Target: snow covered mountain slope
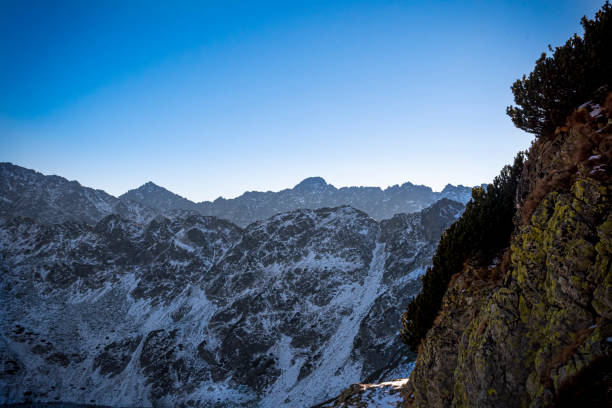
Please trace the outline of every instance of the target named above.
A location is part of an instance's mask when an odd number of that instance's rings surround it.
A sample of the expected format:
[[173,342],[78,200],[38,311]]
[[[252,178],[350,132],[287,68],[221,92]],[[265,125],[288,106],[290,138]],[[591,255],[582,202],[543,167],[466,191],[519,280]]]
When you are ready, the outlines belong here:
[[117,406],[216,406],[307,407],[331,398],[348,385],[381,372],[397,363],[401,347],[397,340],[400,312],[407,306],[402,303],[419,290],[419,276],[429,261],[441,233],[464,210],[461,204],[443,199],[427,210],[378,222],[359,210],[347,206],[282,213],[242,229],[218,218],[182,213],[155,217],[145,225],[112,213],[94,225],[70,221],[50,226],[25,218],[0,218],[0,310],[1,318],[0,357],[4,369],[0,376],[0,403],[29,401],[50,402],[56,401]]

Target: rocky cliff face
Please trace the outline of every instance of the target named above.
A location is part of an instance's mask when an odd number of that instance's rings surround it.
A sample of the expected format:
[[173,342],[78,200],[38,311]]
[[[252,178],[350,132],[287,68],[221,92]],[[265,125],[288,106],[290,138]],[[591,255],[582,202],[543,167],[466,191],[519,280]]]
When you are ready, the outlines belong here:
[[518,193],[517,225],[508,249],[488,268],[468,262],[462,272],[453,277],[443,301],[441,312],[420,347],[416,366],[405,389],[405,405],[417,407],[533,407],[552,406],[608,406],[611,399],[612,361],[612,126],[609,108],[587,105],[568,120],[572,126],[563,129],[552,139],[537,141],[531,148]]
[[2,218],[0,225],[0,310],[1,318],[0,357],[3,370],[0,374],[0,403],[30,401],[58,401],[117,406],[223,406],[302,407],[325,401],[349,384],[401,364],[397,322],[409,296],[420,290],[418,278],[430,260],[440,234],[464,209],[459,203],[443,199],[424,211],[377,222],[364,213],[347,206],[330,209],[300,210],[280,214],[242,229],[226,221],[185,212],[155,217],[146,224],[111,213],[95,224],[72,221],[49,225],[26,218]]

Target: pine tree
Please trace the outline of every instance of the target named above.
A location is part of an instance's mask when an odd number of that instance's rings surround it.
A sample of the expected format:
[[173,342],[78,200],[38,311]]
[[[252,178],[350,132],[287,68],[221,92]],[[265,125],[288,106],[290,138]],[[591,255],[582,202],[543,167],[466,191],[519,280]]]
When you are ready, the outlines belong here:
[[536,62],[534,70],[528,75],[514,82],[511,88],[517,106],[507,106],[507,113],[518,128],[534,134],[538,137],[551,136],[557,126],[562,126],[567,116],[579,105],[592,98],[599,87],[612,85],[612,5],[607,1],[597,13],[593,20],[582,17],[581,24],[585,32],[582,38],[576,34],[563,45],[554,49],[549,46],[552,57],[544,53]]
[[499,175],[485,188],[479,187],[473,188],[471,201],[469,202],[463,215],[445,231],[441,238],[432,261],[432,265],[422,278],[422,289],[420,294],[410,302],[406,310],[402,315],[401,339],[415,350],[431,326],[439,310],[448,284],[453,274],[460,272],[466,260],[471,259],[486,265],[507,246],[513,229],[514,203],[516,189],[522,171],[525,154],[520,151],[512,165],[505,166]]

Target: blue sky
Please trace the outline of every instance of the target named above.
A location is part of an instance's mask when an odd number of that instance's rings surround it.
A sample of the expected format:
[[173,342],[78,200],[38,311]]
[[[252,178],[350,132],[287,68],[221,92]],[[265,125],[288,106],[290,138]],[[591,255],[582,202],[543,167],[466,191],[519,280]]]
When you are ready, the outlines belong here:
[[592,17],[603,1],[310,1],[306,2],[220,1],[0,1],[0,159],[49,174],[56,174],[117,195],[150,180],[195,201],[236,196],[247,190],[278,190],[292,186],[307,176],[321,176],[336,186],[359,185],[387,186],[408,181],[441,189],[446,183],[472,185],[490,181],[518,150],[528,147],[532,137],[514,128],[504,110],[512,102],[511,83],[528,71],[548,44],[560,45],[575,32],[581,33],[579,19],[583,14]]

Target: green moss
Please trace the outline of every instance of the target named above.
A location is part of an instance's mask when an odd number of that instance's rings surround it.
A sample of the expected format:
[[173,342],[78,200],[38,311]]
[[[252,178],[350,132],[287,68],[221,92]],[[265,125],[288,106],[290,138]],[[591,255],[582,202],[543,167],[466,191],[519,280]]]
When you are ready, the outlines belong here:
[[[442,342],[455,341],[458,346],[456,365],[446,380],[452,393],[450,405],[456,407],[500,405],[498,401],[511,402],[518,406],[547,406],[551,404],[559,387],[610,350],[606,339],[612,335],[612,324],[607,323],[612,316],[612,217],[610,191],[598,181],[579,176],[570,192],[552,192],[543,199],[534,212],[529,223],[515,232],[510,243],[510,264],[503,285],[480,292],[478,287],[468,287],[465,292],[449,291],[444,301],[446,310],[453,311],[449,315],[460,316],[457,321],[470,321],[453,326],[450,318],[444,322],[459,334],[457,339],[437,339]],[[479,310],[474,319],[466,305],[468,296]],[[431,362],[435,357],[435,350],[429,350]],[[464,269],[462,278],[468,277],[470,272]],[[596,321],[598,326],[588,330]]]
[[523,295],[519,295],[519,308],[520,318],[523,323],[527,323],[529,322],[530,312],[530,308],[528,304]]

